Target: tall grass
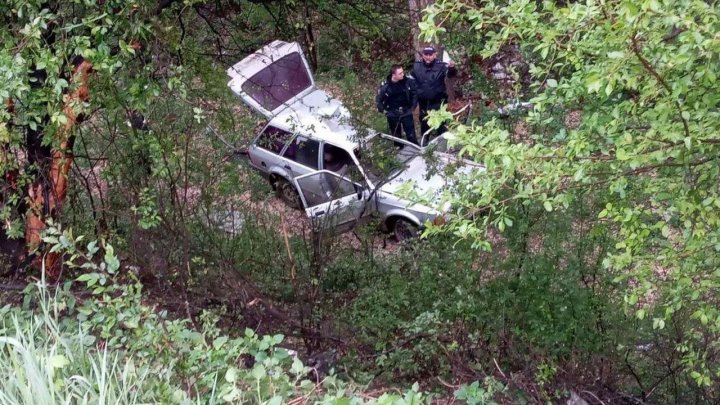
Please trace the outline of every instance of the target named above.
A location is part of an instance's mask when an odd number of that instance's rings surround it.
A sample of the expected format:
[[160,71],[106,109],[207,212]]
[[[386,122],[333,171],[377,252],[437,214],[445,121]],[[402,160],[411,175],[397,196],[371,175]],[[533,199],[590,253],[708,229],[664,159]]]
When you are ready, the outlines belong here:
[[[68,294],[60,289],[50,293],[44,279],[26,289],[26,305],[22,307],[8,305],[0,309],[0,405],[119,404],[188,404],[247,403],[279,404],[284,402],[359,403],[391,403],[401,405],[417,405],[423,402],[417,385],[403,394],[385,394],[369,402],[354,393],[358,388],[330,375],[317,385],[306,378],[312,373],[299,359],[291,357],[288,350],[275,346],[282,342],[283,335],[261,336],[248,329],[242,337],[232,338],[222,334],[211,315],[201,330],[190,329],[185,320],[167,320],[140,303],[139,288],[119,284],[109,287],[106,283],[101,293],[95,293],[84,301],[82,309],[70,309]],[[144,315],[132,326],[107,321],[140,312]],[[77,279],[86,279],[88,288],[94,286],[98,273],[87,273]],[[106,248],[104,266],[117,260],[111,249]],[[241,366],[241,359],[249,355],[255,360],[252,367]]]
[[118,353],[98,349],[91,337],[84,333],[80,327],[72,322],[60,322],[57,296],[50,295],[43,279],[36,286],[37,290],[32,295],[35,299],[33,311],[7,306],[0,310],[0,405],[109,404],[134,404],[142,400],[139,395],[146,380],[147,373],[135,368],[132,359]]

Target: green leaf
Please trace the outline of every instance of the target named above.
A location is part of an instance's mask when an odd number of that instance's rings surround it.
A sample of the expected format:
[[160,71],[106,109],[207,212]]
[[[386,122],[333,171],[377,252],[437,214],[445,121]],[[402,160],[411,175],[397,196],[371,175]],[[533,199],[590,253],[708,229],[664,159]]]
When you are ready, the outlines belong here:
[[65,356],[61,355],[55,355],[50,358],[48,363],[51,368],[53,368],[57,369],[65,367],[67,365],[71,363],[69,361]]
[[662,235],[667,238],[670,234],[670,230],[667,224],[664,224],[661,230]]
[[613,93],[614,85],[612,81],[609,81],[606,86],[605,89],[605,94],[608,96]]
[[256,364],[251,373],[252,377],[258,380],[265,378],[267,376],[267,372],[265,367],[261,364]]
[[217,350],[218,349],[219,349],[228,341],[228,337],[226,336],[220,336],[213,341],[213,348]]
[[587,76],[585,81],[587,89],[589,93],[594,93],[599,91],[602,85],[603,80],[600,76],[595,73],[591,73],[588,77]]
[[292,364],[291,368],[291,372],[296,375],[299,375],[304,372],[305,368],[302,362],[299,358],[295,357]]
[[282,405],[283,403],[284,398],[282,396],[278,396],[276,395],[266,402],[267,405]]
[[106,244],[104,260],[107,266],[107,271],[112,274],[118,270],[120,263],[117,257],[115,256],[113,247],[109,244]]
[[232,367],[226,371],[225,378],[225,380],[230,383],[233,383],[237,381],[238,370],[236,368]]
[[86,248],[87,251],[89,256],[92,257],[99,249],[97,246],[97,241],[92,241],[90,242],[89,242]]

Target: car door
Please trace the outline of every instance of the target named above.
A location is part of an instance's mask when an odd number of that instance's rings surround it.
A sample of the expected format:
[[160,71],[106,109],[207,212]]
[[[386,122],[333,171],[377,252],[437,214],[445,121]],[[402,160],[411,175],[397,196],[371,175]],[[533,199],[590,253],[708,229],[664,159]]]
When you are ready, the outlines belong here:
[[318,229],[329,229],[345,227],[354,223],[372,212],[372,205],[368,202],[370,192],[359,183],[354,182],[331,171],[322,170],[294,178],[294,182],[305,207],[306,213],[312,222],[313,228]]
[[310,68],[298,43],[288,43],[276,40],[245,58],[228,69],[227,73],[231,78],[227,86],[249,106],[267,118],[273,117],[295,101],[314,91],[315,85]]
[[281,153],[294,135],[290,132],[283,130],[272,125],[267,125],[261,133],[255,140],[248,150],[248,154],[251,164],[258,169],[266,173],[270,172],[273,167],[277,165],[282,165]]
[[301,135],[296,135],[288,144],[282,152],[282,168],[293,178],[319,170],[319,157],[320,145],[318,141]]

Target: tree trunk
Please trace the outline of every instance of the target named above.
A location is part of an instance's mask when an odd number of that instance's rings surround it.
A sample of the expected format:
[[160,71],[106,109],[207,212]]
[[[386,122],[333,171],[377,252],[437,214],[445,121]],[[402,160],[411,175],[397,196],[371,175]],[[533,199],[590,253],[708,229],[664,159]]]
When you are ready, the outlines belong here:
[[305,28],[304,37],[312,70],[313,72],[317,72],[318,66],[318,51],[312,24],[312,17],[310,7],[306,0],[304,13],[305,21]]
[[[67,121],[57,132],[59,146],[51,152],[51,158],[49,169],[41,171],[36,177],[35,181],[29,186],[28,197],[30,202],[26,213],[25,228],[25,241],[30,251],[37,249],[41,243],[41,233],[45,228],[47,219],[52,218],[57,219],[66,196],[68,184],[68,174],[73,162],[72,148],[74,141],[73,128],[79,120],[79,115],[76,111],[76,105],[88,99],[88,77],[92,67],[90,63],[84,60],[75,68],[72,81],[79,86],[70,94],[65,96],[65,105],[63,111]],[[56,253],[47,253],[44,258],[38,257],[33,264],[37,267],[41,267],[44,263],[46,271],[50,277],[55,277],[59,274],[60,264],[59,260],[60,256]]]
[[[422,59],[420,51],[425,42],[420,41],[420,34],[419,23],[422,19],[422,10],[433,3],[433,0],[409,0],[409,10],[412,38],[412,46],[415,52],[415,60],[419,61]],[[455,85],[456,87],[456,78],[446,78],[445,83],[448,96],[448,102],[453,102],[456,98]],[[440,43],[434,44],[438,52],[438,57],[443,58],[444,50]]]
[[453,77],[446,77],[445,81],[447,96],[448,94],[448,103],[450,103],[454,102],[457,98],[456,92],[457,76]]
[[408,0],[409,6],[409,12],[412,40],[411,46],[415,53],[415,60],[420,62],[421,58],[420,48],[421,49],[423,42],[420,41],[420,34],[419,23],[422,19],[422,11],[429,5],[433,3],[433,0]]
[[[79,104],[88,100],[88,83],[93,64],[79,57],[73,63],[75,67],[69,82],[77,87],[71,93],[63,96],[64,107],[63,111],[67,121],[57,131],[57,147],[50,151],[42,142],[44,126],[39,126],[37,131],[28,131],[28,159],[31,164],[34,158],[39,168],[39,172],[35,174],[35,179],[27,189],[27,203],[25,215],[25,242],[28,252],[32,252],[42,244],[41,233],[45,229],[47,220],[58,217],[67,193],[68,183],[68,174],[72,166],[74,157],[72,151],[75,138],[73,134],[74,125],[82,121],[82,117],[76,110]],[[60,256],[56,253],[47,253],[44,258],[38,256],[32,264],[38,269],[44,265],[49,277],[58,277],[60,269]],[[179,0],[160,0],[153,14],[156,18],[160,14]],[[50,46],[55,42],[54,20],[46,31],[44,42]],[[140,52],[143,48],[141,43],[135,40],[130,43],[136,51]],[[31,76],[47,76],[43,69],[38,69],[31,72]],[[38,77],[35,82],[37,87],[44,82],[44,77]],[[49,120],[49,116],[42,121],[46,124]],[[48,8],[49,1],[41,7]],[[138,10],[134,9],[131,15]]]

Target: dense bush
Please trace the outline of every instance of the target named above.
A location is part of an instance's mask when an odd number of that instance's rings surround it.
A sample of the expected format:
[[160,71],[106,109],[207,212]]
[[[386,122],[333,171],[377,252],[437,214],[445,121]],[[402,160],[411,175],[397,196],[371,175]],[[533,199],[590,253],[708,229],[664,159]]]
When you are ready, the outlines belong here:
[[[289,351],[278,346],[283,340],[283,335],[259,336],[248,328],[241,337],[230,337],[217,329],[215,316],[205,312],[199,329],[194,329],[188,320],[169,320],[163,311],[157,312],[141,303],[141,286],[120,264],[109,244],[104,246],[102,259],[96,265],[92,260],[100,249],[93,242],[83,249],[76,249],[81,238],[73,239],[70,233],[58,234],[55,246],[67,252],[86,272],[76,281],[93,293],[75,295],[72,281],[51,293],[44,279],[27,288],[23,307],[6,305],[0,311],[0,404],[53,404],[74,403],[107,404],[155,403],[261,403],[278,404],[295,400],[339,403],[420,404],[428,398],[415,387],[401,395],[379,393],[375,396],[360,396],[359,387],[350,386],[334,377],[316,373]],[[55,242],[55,236],[47,236],[48,242]]]

